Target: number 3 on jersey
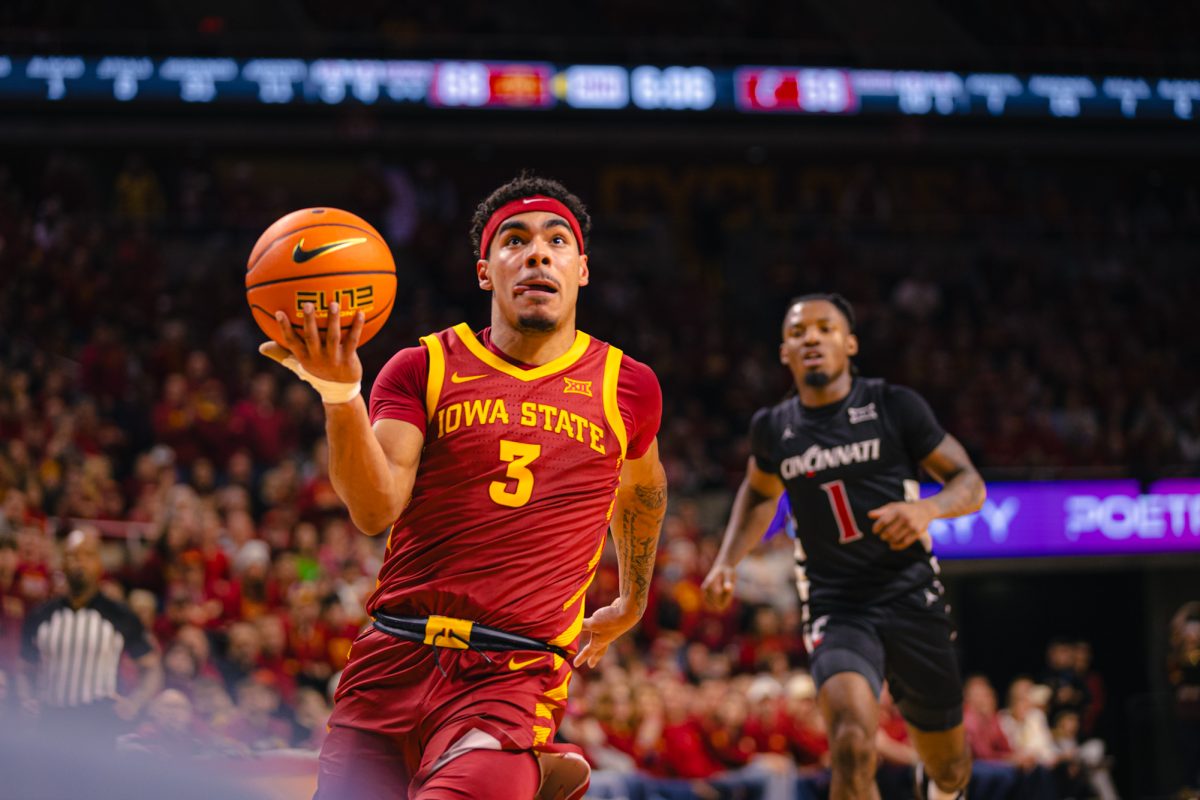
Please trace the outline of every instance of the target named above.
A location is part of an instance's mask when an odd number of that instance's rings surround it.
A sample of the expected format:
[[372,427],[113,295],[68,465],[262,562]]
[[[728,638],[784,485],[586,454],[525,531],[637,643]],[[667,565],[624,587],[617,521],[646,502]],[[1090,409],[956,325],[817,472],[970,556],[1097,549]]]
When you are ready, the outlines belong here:
[[493,481],[489,488],[489,496],[497,504],[513,508],[520,507],[529,502],[533,490],[534,476],[528,468],[531,463],[540,456],[541,445],[504,440],[500,440],[500,460],[509,463],[506,473],[506,479],[517,481],[514,487],[504,481]]
[[839,544],[847,544],[863,538],[863,533],[859,530],[842,480],[822,484],[820,488],[825,492],[829,500],[840,534]]

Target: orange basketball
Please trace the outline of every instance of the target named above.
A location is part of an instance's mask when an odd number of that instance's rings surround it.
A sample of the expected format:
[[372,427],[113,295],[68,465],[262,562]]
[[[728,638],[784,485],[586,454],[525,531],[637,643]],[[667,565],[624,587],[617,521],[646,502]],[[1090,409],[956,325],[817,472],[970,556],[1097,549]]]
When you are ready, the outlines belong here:
[[329,321],[329,305],[337,301],[343,334],[349,331],[357,311],[366,315],[360,344],[367,342],[382,328],[393,307],[396,291],[395,264],[389,248],[372,226],[354,214],[334,208],[309,208],[293,212],[276,221],[260,236],[249,257],[246,275],[247,302],[257,323],[267,336],[283,345],[275,315],[276,310],[285,311],[298,335],[303,327],[302,305],[310,301],[315,307],[319,329],[324,337]]

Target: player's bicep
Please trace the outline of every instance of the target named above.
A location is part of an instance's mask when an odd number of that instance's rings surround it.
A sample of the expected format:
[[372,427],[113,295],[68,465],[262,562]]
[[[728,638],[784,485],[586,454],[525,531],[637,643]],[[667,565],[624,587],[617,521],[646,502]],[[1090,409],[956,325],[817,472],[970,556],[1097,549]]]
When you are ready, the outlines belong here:
[[626,460],[622,466],[619,485],[621,490],[632,490],[641,503],[650,508],[660,508],[666,503],[667,481],[665,470],[660,460],[657,439],[656,437],[640,458]]
[[936,448],[920,462],[923,469],[939,482],[943,484],[962,472],[976,470],[968,454],[960,442],[950,434],[946,434]]
[[751,456],[748,461],[745,483],[749,490],[764,500],[777,500],[783,493],[785,488],[782,480],[778,475],[760,468],[755,457]]
[[398,493],[398,502],[397,515],[406,507],[411,495],[424,445],[425,432],[410,422],[392,419],[380,419],[373,426],[373,432],[384,453],[393,483],[391,490]]

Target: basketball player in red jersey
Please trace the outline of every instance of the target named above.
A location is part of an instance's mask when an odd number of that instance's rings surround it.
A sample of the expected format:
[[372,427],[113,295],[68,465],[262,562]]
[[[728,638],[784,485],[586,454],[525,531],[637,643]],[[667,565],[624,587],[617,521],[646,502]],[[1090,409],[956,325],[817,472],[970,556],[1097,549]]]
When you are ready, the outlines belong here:
[[[661,415],[661,392],[651,369],[575,328],[578,290],[590,280],[584,241],[591,222],[580,200],[555,181],[523,176],[500,187],[478,207],[473,223],[479,286],[492,294],[491,326],[477,333],[464,324],[424,337],[419,347],[399,351],[377,376],[369,408],[358,396],[362,370],[355,350],[364,319],[359,313],[345,338],[333,324],[322,341],[311,307],[299,333],[278,313],[287,348],[266,342],[261,349],[319,390],[325,402],[332,480],[358,528],[369,533],[390,531],[378,587],[366,605],[375,622],[355,642],[341,680],[320,761],[318,798],[579,798],[587,788],[587,763],[552,740],[565,706],[572,667],[595,666],[613,641],[637,622],[644,611],[666,499],[666,482],[655,439]],[[583,603],[610,525],[619,555],[620,597],[585,619]]]

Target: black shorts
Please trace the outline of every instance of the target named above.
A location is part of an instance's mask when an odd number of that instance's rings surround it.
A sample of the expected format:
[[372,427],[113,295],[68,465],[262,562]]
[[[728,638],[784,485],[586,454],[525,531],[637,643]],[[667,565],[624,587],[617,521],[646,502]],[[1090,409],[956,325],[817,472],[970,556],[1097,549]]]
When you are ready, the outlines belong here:
[[839,672],[857,672],[865,677],[878,697],[885,679],[904,720],[921,731],[951,730],[962,722],[962,683],[954,644],[957,634],[939,581],[930,584],[883,604],[848,603],[816,598],[806,603],[804,638],[810,656],[811,672],[818,686]]

